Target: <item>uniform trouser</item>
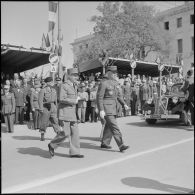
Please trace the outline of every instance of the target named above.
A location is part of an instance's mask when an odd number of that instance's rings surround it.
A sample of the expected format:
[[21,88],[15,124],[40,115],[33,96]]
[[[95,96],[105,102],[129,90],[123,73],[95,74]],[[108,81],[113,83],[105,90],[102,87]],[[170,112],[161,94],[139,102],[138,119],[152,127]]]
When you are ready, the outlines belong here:
[[91,107],[91,122],[97,122],[97,118],[98,116],[96,112],[95,111],[96,108],[95,107]]
[[135,115],[136,113],[136,99],[132,99],[134,100],[131,100],[131,115]]
[[22,106],[16,106],[15,115],[15,122],[18,123],[22,124],[24,120],[24,107]]
[[110,145],[110,144],[112,137],[113,136],[119,148],[123,145],[122,135],[117,124],[116,117],[117,116],[105,116],[105,120],[106,122],[103,133],[102,144],[106,145]]
[[39,125],[40,121],[39,116],[40,118],[39,110],[36,109],[36,110],[32,112],[33,119],[34,129],[39,129],[40,123]]
[[55,149],[62,143],[63,143],[66,138],[69,138],[69,147],[70,145],[69,154],[72,155],[76,155],[80,154],[80,149],[79,132],[77,122],[74,122],[60,121],[61,125],[62,123],[63,130],[58,134],[54,138],[50,143],[51,147],[53,147]]
[[25,119],[26,121],[30,121],[30,109],[31,111],[30,103],[28,103],[26,104],[27,110],[26,109]]
[[47,128],[49,124],[49,120],[50,121],[53,127],[55,132],[58,133],[60,130],[59,123],[58,125],[58,120],[56,114],[52,113],[50,109],[49,111],[48,109],[44,107],[43,111],[44,112],[40,113],[40,132],[42,133],[46,132],[46,128]]
[[85,121],[89,121],[89,118],[91,114],[91,101],[87,101],[86,113],[85,117]]
[[145,104],[146,100],[141,100],[141,112],[143,112],[143,105]]
[[78,115],[78,119],[82,122],[86,122],[85,121],[86,107],[78,107],[77,111]]
[[4,117],[5,122],[7,129],[8,132],[14,132],[14,114],[5,114]]

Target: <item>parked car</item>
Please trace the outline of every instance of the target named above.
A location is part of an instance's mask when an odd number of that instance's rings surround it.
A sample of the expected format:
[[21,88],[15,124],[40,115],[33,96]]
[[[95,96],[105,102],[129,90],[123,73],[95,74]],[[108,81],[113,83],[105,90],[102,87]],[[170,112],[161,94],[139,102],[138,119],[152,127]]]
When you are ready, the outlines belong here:
[[149,100],[145,103],[143,107],[144,113],[141,117],[149,124],[154,124],[159,120],[170,120],[177,119],[181,121],[186,125],[190,125],[190,122],[188,114],[186,111],[187,106],[188,102],[186,96],[182,90],[181,92],[181,89],[182,83],[177,83],[172,86],[170,91],[168,94],[164,94],[161,98],[158,98],[154,103],[154,100]]

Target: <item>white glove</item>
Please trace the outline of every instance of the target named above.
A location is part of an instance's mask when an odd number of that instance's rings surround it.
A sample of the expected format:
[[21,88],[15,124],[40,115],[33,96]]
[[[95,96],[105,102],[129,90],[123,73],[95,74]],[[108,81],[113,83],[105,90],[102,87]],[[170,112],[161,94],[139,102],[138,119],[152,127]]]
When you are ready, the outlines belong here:
[[105,112],[104,111],[100,111],[100,118],[104,119],[105,115]]
[[76,105],[78,102],[81,98],[78,96],[76,100]]
[[125,110],[128,110],[130,108],[126,105],[124,105]]

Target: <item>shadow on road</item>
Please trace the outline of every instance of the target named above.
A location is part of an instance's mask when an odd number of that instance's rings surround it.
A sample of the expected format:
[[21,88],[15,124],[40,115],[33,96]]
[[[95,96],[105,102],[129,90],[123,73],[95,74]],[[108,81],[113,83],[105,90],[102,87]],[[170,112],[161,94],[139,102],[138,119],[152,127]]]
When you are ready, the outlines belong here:
[[193,127],[191,127],[183,125],[184,124],[178,121],[173,121],[169,120],[171,121],[157,121],[154,125],[150,125],[145,122],[146,121],[136,122],[127,123],[125,124],[135,126],[141,127],[145,127],[158,128],[156,127],[163,128],[169,128],[182,130],[191,131],[193,130]]
[[[40,137],[28,136],[12,136],[12,138],[19,140],[40,140]],[[45,138],[45,140],[50,140],[52,139]]]
[[[50,159],[51,157],[49,151],[44,150],[40,148],[34,147],[30,147],[28,148],[17,148],[19,153],[24,154],[37,156],[41,156],[39,157]],[[62,154],[58,153],[55,152],[55,156],[66,157],[70,157],[70,156],[66,154]]]
[[92,137],[80,136],[80,139],[83,139],[93,141],[99,141],[100,143],[100,138],[98,137]]
[[[89,149],[98,150],[110,152],[118,152],[120,151],[110,149],[106,149],[100,148],[100,144],[99,146],[91,144],[92,143],[80,142],[80,148],[83,149],[81,148]],[[69,142],[65,142],[59,145],[62,147],[69,148]]]
[[128,178],[123,178],[121,181],[122,183],[131,187],[139,188],[152,189],[167,192],[175,194],[178,194],[189,193],[193,191],[193,189],[190,189],[182,187],[166,184],[162,183],[158,181],[146,178],[140,177],[126,177]]

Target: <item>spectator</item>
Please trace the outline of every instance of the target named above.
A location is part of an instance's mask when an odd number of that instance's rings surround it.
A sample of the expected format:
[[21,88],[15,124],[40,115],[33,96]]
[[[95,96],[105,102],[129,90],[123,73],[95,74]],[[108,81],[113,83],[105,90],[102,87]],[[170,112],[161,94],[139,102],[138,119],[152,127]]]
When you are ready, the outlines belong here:
[[82,123],[85,123],[85,119],[86,111],[87,104],[88,98],[89,100],[88,94],[85,90],[85,84],[83,83],[82,82],[79,90],[78,95],[80,98],[80,100],[78,102],[77,109],[78,121]]
[[15,119],[15,123],[18,124],[18,123],[23,124],[24,118],[24,107],[26,104],[26,98],[25,93],[23,88],[21,88],[21,82],[20,80],[16,80],[16,88],[13,88],[13,92],[15,97],[16,103],[16,110]]

